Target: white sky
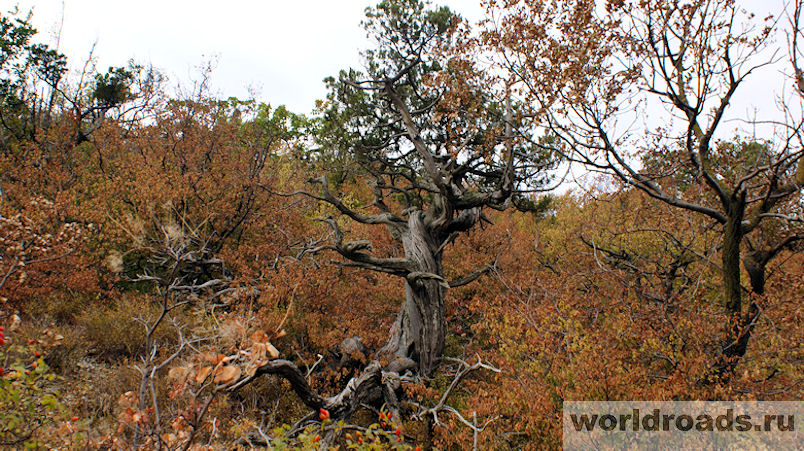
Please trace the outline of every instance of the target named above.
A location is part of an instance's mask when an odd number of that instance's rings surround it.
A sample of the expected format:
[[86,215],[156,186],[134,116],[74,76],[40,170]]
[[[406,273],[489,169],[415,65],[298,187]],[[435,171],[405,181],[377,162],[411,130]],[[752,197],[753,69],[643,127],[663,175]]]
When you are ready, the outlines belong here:
[[[67,55],[71,69],[80,69],[93,46],[98,69],[104,70],[109,66],[124,66],[130,58],[141,64],[151,64],[167,75],[174,85],[181,84],[186,88],[199,78],[199,67],[215,60],[215,69],[211,78],[213,94],[222,97],[235,96],[245,100],[254,94],[259,101],[287,107],[297,113],[310,114],[316,100],[325,98],[326,92],[322,79],[348,67],[362,68],[359,52],[370,45],[360,24],[366,7],[375,5],[379,0],[231,0],[227,2],[204,0],[139,0],[135,2],[108,0],[0,0],[0,8],[5,13],[16,5],[25,12],[32,8],[34,12],[33,22],[39,31],[39,40],[54,45],[60,29],[59,51]],[[778,65],[750,78],[733,100],[721,138],[731,138],[738,132],[751,135],[752,131],[743,120],[749,118],[772,119],[779,114],[776,104],[779,93],[790,91],[791,81],[780,73],[790,67],[784,57]],[[446,4],[473,23],[485,16],[479,0],[432,0],[437,4]],[[739,4],[763,17],[770,12],[777,16],[791,0],[736,0]],[[644,124],[667,119],[666,113],[655,108],[639,115]],[[777,44],[784,49],[784,35],[779,34]],[[759,136],[769,136],[773,131],[764,129]]]
[[[33,8],[33,22],[45,42],[53,43],[61,27],[59,50],[68,56],[71,68],[80,68],[95,42],[94,55],[101,71],[110,66],[123,66],[130,59],[159,68],[174,82],[186,84],[198,77],[198,67],[211,60],[216,61],[211,84],[221,96],[249,97],[250,88],[256,88],[257,99],[276,106],[285,103],[293,112],[310,113],[316,99],[324,98],[326,91],[321,79],[349,67],[361,68],[359,51],[369,45],[364,31],[360,26],[365,7],[376,4],[378,0],[232,0],[226,2],[202,0],[141,0],[134,2],[107,0],[2,0],[0,6],[5,13],[16,4],[23,12]],[[455,11],[474,21],[484,16],[479,0],[451,0],[436,3],[449,5]]]
[[[143,64],[151,64],[165,73],[174,84],[182,84],[186,88],[199,78],[199,67],[210,61],[216,61],[211,80],[214,94],[221,97],[235,96],[246,100],[253,92],[258,100],[277,106],[283,104],[296,113],[310,114],[316,100],[326,96],[323,78],[349,67],[362,68],[359,52],[370,45],[360,24],[367,6],[376,4],[379,0],[233,0],[227,2],[204,0],[141,0],[134,2],[106,0],[0,0],[0,7],[5,12],[17,5],[23,12],[33,8],[33,22],[39,31],[39,39],[54,45],[60,29],[59,50],[68,56],[71,68],[80,70],[94,43],[98,69],[124,65],[131,59]],[[776,67],[766,68],[758,75],[750,77],[732,101],[729,116],[743,119],[752,117],[765,118],[777,114],[776,95],[790,88],[791,81],[781,75],[781,69],[789,69],[787,60],[782,58]],[[479,0],[433,0],[437,4],[446,4],[473,23],[486,16]],[[737,0],[739,4],[763,17],[770,12],[779,15],[788,0]],[[745,122],[727,121],[722,129],[729,139],[739,127],[746,134]],[[776,40],[780,47],[785,47],[784,34],[779,34]],[[654,114],[645,114],[642,120],[650,122]],[[664,119],[662,114],[654,110],[656,117]]]

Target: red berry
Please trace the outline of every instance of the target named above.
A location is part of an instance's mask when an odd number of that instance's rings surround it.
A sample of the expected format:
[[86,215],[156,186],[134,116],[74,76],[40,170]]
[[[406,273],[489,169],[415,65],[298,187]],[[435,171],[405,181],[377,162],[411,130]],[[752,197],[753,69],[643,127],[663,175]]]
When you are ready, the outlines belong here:
[[402,432],[401,428],[398,427],[395,431],[395,435],[399,437],[400,435],[401,437]]
[[330,414],[327,409],[321,408],[319,411],[319,416],[322,422],[330,418]]
[[4,376],[5,372],[3,367],[0,367],[0,377]]
[[29,345],[33,345],[35,342],[35,340],[31,339],[29,341]]
[[385,420],[386,418],[386,416],[384,412],[380,412],[379,417],[380,419]]
[[393,413],[389,412],[387,414],[387,419],[390,420],[392,419],[392,414]]
[[1,336],[0,337],[0,346],[4,345],[5,343],[5,338]]
[[417,445],[415,449],[415,451],[422,451],[422,449],[421,445]]
[[35,354],[36,357],[40,357],[41,355],[39,351],[36,351]]
[[73,416],[71,419],[72,422],[76,422],[80,419],[76,416]]
[[319,442],[321,438],[320,435],[316,435],[314,438],[314,442]]

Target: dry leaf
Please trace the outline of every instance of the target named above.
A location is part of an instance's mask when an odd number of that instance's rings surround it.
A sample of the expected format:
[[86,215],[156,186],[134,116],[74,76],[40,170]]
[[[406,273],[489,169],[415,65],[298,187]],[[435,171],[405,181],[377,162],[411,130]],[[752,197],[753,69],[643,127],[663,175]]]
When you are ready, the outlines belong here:
[[220,354],[212,352],[204,354],[205,361],[206,360],[213,365],[216,365],[225,359],[227,357],[223,354]]
[[235,366],[228,365],[220,368],[216,373],[214,380],[215,383],[228,384],[235,380],[239,378],[241,371],[239,367]]
[[124,409],[134,407],[137,401],[136,394],[132,391],[128,391],[122,394],[121,394],[118,400],[118,406]]
[[278,350],[270,343],[265,343],[266,350],[269,358],[271,360],[279,358],[280,355]]
[[175,367],[170,369],[168,373],[168,377],[172,380],[176,380],[176,381],[184,379],[187,375],[188,369],[187,367]]
[[247,364],[246,369],[246,375],[249,377],[253,377],[255,374],[260,365],[251,362]]
[[250,340],[254,343],[262,343],[267,341],[267,336],[264,331],[260,330],[256,330],[250,337]]
[[255,362],[259,362],[265,360],[266,356],[266,345],[262,343],[253,343],[250,349],[251,361]]
[[163,441],[168,444],[174,444],[177,440],[178,439],[176,435],[172,433],[166,433],[161,436]]
[[8,330],[12,332],[17,330],[20,327],[21,321],[20,317],[16,314],[15,313],[12,317],[12,322],[8,328]]
[[212,367],[204,367],[197,373],[195,378],[196,382],[200,384],[201,383],[206,379],[212,370]]

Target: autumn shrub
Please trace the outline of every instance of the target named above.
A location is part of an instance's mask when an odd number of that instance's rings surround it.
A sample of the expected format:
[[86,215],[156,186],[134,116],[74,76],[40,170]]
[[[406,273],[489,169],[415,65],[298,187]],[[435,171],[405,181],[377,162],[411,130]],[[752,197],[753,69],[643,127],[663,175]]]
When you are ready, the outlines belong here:
[[0,279],[0,298],[8,307],[24,310],[42,310],[51,298],[68,298],[70,291],[98,293],[97,278],[90,261],[82,252],[87,232],[80,224],[66,221],[63,204],[38,196],[28,194],[26,197],[0,202]]
[[[158,315],[159,311],[150,297],[132,293],[126,293],[119,296],[113,304],[88,310],[79,316],[76,321],[76,325],[84,330],[84,338],[92,345],[92,353],[106,359],[114,359],[122,357],[137,357],[144,349],[146,332],[140,319],[152,319]],[[155,330],[155,337],[166,350],[177,342],[177,335],[171,324],[163,323]]]
[[95,296],[81,291],[65,291],[32,298],[27,301],[24,306],[24,313],[31,318],[39,322],[48,321],[54,321],[61,324],[67,324],[74,323],[79,316],[97,305],[97,300]]
[[[303,449],[316,449],[324,445],[328,449],[344,447],[346,449],[363,451],[376,450],[388,450],[421,451],[422,446],[411,444],[410,439],[405,432],[405,426],[392,414],[384,410],[372,414],[372,418],[365,427],[354,424],[348,424],[342,421],[333,421],[329,419],[329,411],[320,408],[319,414],[320,424],[307,426],[300,431],[288,438],[291,427],[287,425],[277,427],[270,431],[270,439],[266,441],[271,449],[280,450]],[[253,439],[264,439],[269,438],[263,431],[262,436],[254,434]],[[328,435],[338,438],[325,445]]]

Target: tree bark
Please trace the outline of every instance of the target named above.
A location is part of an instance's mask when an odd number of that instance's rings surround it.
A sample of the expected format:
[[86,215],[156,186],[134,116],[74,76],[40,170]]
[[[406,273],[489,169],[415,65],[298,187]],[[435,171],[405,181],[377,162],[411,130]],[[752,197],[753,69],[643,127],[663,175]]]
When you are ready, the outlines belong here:
[[[729,316],[727,340],[724,344],[720,354],[714,364],[706,373],[701,382],[706,384],[718,381],[723,382],[731,376],[740,360],[746,353],[758,308],[756,304],[752,302],[748,312],[742,313],[741,254],[741,246],[744,235],[742,224],[745,210],[745,192],[731,197],[728,207],[727,221],[724,226],[722,257],[722,273],[724,284],[725,305]],[[752,286],[757,282],[752,280]]]
[[400,359],[409,358],[418,363],[420,373],[429,377],[438,366],[445,341],[444,292],[446,282],[443,277],[441,242],[438,231],[430,228],[423,212],[417,211],[410,214],[407,227],[402,238],[406,258],[413,262],[416,270],[410,273],[405,281],[405,299],[392,329],[388,343],[380,350],[379,354]]
[[761,251],[753,251],[747,254],[743,261],[744,266],[749,276],[752,292],[756,294],[764,294],[766,275],[766,269],[769,258],[769,252],[760,250]]
[[741,259],[741,245],[743,237],[742,226],[742,221],[745,207],[744,196],[731,199],[727,220],[724,227],[724,236],[722,256],[725,302],[728,312],[733,315],[739,315],[741,311],[742,290],[741,283],[741,269],[740,265]]

